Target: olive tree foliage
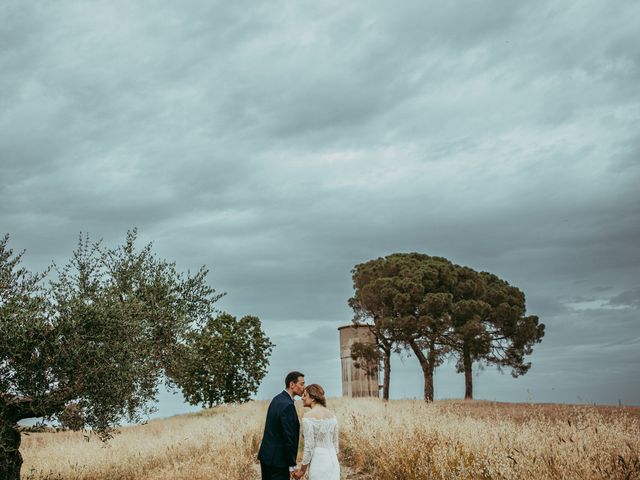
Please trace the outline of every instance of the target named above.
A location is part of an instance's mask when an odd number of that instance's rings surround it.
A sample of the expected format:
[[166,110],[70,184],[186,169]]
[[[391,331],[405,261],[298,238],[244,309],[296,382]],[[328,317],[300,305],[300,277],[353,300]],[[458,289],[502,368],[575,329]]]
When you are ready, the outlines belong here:
[[174,264],[158,258],[152,251],[150,244],[138,250],[136,244],[136,230],[128,232],[124,244],[115,248],[107,248],[82,236],[68,264],[56,270],[57,276],[47,284],[43,283],[44,274],[31,274],[21,265],[22,253],[16,255],[8,246],[8,235],[0,243],[0,478],[18,478],[22,461],[19,451],[20,437],[16,423],[25,418],[42,417],[53,419],[63,414],[66,404],[74,403],[87,426],[104,439],[109,438],[121,420],[136,421],[152,410],[150,403],[156,396],[162,378],[176,369],[174,354],[193,331],[200,329],[214,313],[214,303],[222,296],[204,282],[208,271],[203,267],[194,274],[180,274]]
[[83,429],[86,422],[83,416],[81,406],[75,402],[71,402],[65,406],[65,410],[57,415],[58,420],[62,429],[67,430],[78,431]]
[[256,392],[267,371],[268,359],[274,346],[262,331],[259,318],[254,316],[245,316],[239,320],[227,313],[223,313],[216,317],[209,318],[203,329],[191,333],[180,351],[180,367],[174,373],[173,379],[182,390],[185,399],[194,405],[201,404],[211,407],[223,403],[240,403],[248,401],[251,395]]
[[[15,424],[26,415],[26,410],[33,410],[33,404],[38,407],[38,400],[16,395],[22,391],[27,391],[20,385],[33,385],[40,382],[42,378],[36,378],[25,366],[30,361],[36,364],[46,351],[46,300],[39,285],[45,274],[33,275],[20,265],[22,253],[15,255],[7,246],[9,237],[5,236],[0,242],[0,478],[12,479],[18,478],[22,459],[18,450],[20,443],[20,434]],[[53,390],[51,402],[64,407],[63,402]]]

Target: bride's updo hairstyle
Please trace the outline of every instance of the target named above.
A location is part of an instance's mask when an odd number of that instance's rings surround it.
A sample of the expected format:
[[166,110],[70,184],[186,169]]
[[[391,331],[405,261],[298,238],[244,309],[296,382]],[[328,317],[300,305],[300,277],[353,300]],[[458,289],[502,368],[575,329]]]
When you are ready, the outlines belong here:
[[311,384],[307,386],[306,385],[305,390],[308,396],[313,399],[317,403],[325,407],[326,407],[326,401],[324,389],[318,384]]

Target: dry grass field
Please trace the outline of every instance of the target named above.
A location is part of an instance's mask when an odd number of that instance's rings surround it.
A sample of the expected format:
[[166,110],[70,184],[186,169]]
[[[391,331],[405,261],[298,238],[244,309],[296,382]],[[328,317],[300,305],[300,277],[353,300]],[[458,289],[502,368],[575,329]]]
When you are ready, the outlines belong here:
[[[335,410],[340,422],[340,455],[344,478],[354,480],[481,479],[640,479],[640,407],[606,407],[450,401],[441,401],[429,404],[419,401],[392,401],[387,404],[373,399],[330,399],[329,406]],[[147,424],[125,428],[105,446],[94,436],[79,432],[33,433],[24,437],[22,448],[24,459],[23,478],[34,480],[105,480],[109,479],[174,480],[251,480],[259,478],[255,457],[261,436],[267,402],[252,402],[244,405],[220,407],[198,413],[151,421]]]

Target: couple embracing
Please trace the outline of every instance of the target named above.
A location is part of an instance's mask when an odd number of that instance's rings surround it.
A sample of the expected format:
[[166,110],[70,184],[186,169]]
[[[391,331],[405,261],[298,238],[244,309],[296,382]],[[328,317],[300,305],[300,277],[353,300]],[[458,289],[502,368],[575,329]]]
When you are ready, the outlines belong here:
[[[263,437],[258,455],[261,467],[262,480],[279,480],[300,479],[309,471],[309,480],[340,480],[340,468],[337,457],[338,447],[338,424],[335,415],[327,408],[323,389],[320,385],[312,384],[305,387],[305,379],[302,373],[295,371],[287,375],[285,381],[285,390],[273,398],[268,409]],[[304,447],[301,466],[297,466],[297,457],[300,428],[300,424],[294,402],[294,396],[301,396],[304,406],[310,409],[302,417],[302,430],[304,438]]]

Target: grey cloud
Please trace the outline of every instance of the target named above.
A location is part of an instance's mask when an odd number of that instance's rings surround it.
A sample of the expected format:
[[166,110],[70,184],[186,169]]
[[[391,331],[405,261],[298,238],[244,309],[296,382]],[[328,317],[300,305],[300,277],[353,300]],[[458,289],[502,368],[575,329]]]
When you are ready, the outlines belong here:
[[630,173],[633,174],[633,169],[637,170],[640,166],[640,137],[631,137],[631,138],[621,141],[612,155],[609,164],[609,169],[613,172],[624,174]]
[[335,344],[339,338],[339,333],[337,329],[332,327],[324,326],[318,328],[309,335],[309,341],[314,342],[319,341],[323,341],[332,342],[335,346]]
[[640,287],[636,287],[635,289],[622,292],[609,300],[608,304],[614,306],[622,306],[636,308],[640,308]]
[[592,288],[592,292],[593,291],[598,293],[605,292],[612,290],[613,288],[612,286],[604,285],[602,286],[596,286]]
[[[142,241],[154,241],[157,251],[185,269],[209,265],[212,286],[228,293],[219,304],[235,315],[257,314],[278,343],[262,396],[279,387],[281,373],[299,361],[333,391],[338,391],[340,373],[332,338],[337,327],[350,321],[351,269],[355,264],[394,252],[416,251],[445,256],[458,263],[495,273],[526,292],[529,312],[540,316],[548,334],[534,352],[532,372],[514,384],[500,377],[482,393],[526,400],[525,389],[540,390],[558,363],[571,356],[559,375],[577,380],[572,395],[582,389],[598,398],[600,387],[579,375],[580,365],[602,368],[636,358],[622,347],[604,347],[602,358],[590,358],[582,349],[638,337],[636,300],[640,214],[638,207],[638,48],[635,41],[638,3],[593,1],[558,4],[409,2],[401,4],[321,2],[267,4],[186,2],[157,4],[153,10],[128,2],[93,5],[59,1],[56,5],[4,2],[0,12],[0,163],[0,228],[10,232],[15,249],[27,248],[26,260],[35,268],[67,259],[81,230],[112,244],[122,240],[126,230],[138,225]],[[420,395],[420,376],[412,359],[398,363],[396,391]],[[459,394],[460,379],[443,372],[439,380],[443,396]]]
[[558,298],[550,297],[535,297],[527,296],[527,307],[529,312],[537,315],[545,320],[550,317],[557,317],[570,312],[570,308]]

